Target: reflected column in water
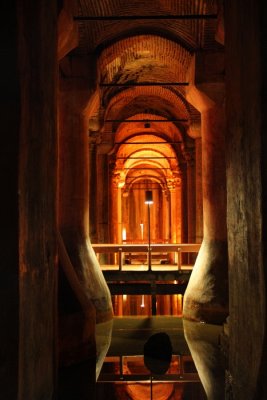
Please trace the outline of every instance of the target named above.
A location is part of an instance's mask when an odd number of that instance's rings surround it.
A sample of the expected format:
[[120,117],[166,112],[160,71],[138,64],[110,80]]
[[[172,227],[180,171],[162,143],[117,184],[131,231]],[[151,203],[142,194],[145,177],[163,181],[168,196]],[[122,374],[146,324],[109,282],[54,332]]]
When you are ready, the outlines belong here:
[[96,342],[96,351],[97,355],[96,360],[96,380],[98,379],[103,363],[109,349],[111,341],[113,322],[113,320],[112,320],[105,322],[96,324],[95,330]]
[[219,337],[222,331],[222,326],[211,325],[183,320],[184,330],[184,334],[190,351],[201,381],[207,396],[208,400],[224,400],[225,396],[225,371],[222,362],[222,357],[219,345]]

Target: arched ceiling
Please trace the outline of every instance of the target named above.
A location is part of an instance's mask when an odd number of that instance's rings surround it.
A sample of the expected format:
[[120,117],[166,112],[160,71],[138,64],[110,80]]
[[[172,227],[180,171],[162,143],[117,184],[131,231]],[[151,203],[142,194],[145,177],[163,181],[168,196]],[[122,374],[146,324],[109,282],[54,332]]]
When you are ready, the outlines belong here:
[[[185,98],[186,87],[189,83],[189,69],[195,52],[215,51],[223,47],[216,41],[217,17],[220,0],[135,0],[131,1],[117,0],[77,0],[74,18],[79,28],[79,46],[71,52],[71,57],[93,56],[96,61],[96,97],[98,100],[89,114],[94,117],[90,127],[98,120],[97,128],[92,130],[99,132],[99,141],[108,145],[107,152],[116,158],[114,176],[120,175],[119,182],[126,181],[130,169],[138,178],[138,171],[143,169],[143,176],[150,177],[166,178],[179,169],[179,165],[183,160],[183,151],[188,147],[192,148],[195,141],[188,136],[191,128],[200,124],[200,114]],[[155,153],[159,154],[166,159],[155,159]],[[140,155],[140,160],[132,158],[134,154]],[[175,162],[169,163],[170,157],[174,157]],[[126,161],[122,164],[122,154]]]
[[[79,0],[77,3],[76,16],[82,18],[79,20],[80,38],[80,45],[77,51],[84,54],[99,51],[122,38],[131,36],[141,32],[146,33],[155,33],[180,43],[186,48],[193,51],[199,48],[206,48],[215,45],[214,41],[214,37],[217,26],[216,19],[201,20],[195,19],[176,19],[171,22],[167,19],[158,19],[160,16],[177,15],[192,15],[215,14],[218,12],[217,1],[213,0],[153,0],[143,1],[137,0],[125,2],[124,0]],[[123,19],[118,17],[125,16],[131,17],[138,16],[147,16],[149,19]],[[103,16],[111,18],[99,20],[85,19],[85,17],[96,17]],[[116,20],[110,19],[116,16],[119,18]],[[156,19],[152,19],[153,15]]]

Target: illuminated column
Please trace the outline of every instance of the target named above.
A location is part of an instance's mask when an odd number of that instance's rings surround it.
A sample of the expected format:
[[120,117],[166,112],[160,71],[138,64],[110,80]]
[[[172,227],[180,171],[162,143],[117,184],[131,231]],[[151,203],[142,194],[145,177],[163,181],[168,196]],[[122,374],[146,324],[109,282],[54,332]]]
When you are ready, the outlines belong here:
[[163,238],[169,242],[170,236],[170,219],[169,202],[170,204],[169,198],[169,194],[167,190],[167,189],[163,191],[162,195],[162,199],[163,203],[162,212],[163,234]]
[[171,217],[171,241],[172,243],[176,243],[177,239],[177,234],[176,230],[177,222],[177,217],[176,200],[177,196],[176,189],[174,182],[173,181],[171,185],[169,184],[170,197]]
[[178,313],[177,295],[178,294],[173,294],[172,296],[171,294],[172,304],[172,315],[177,315]]
[[89,168],[90,172],[89,177],[89,220],[90,238],[92,243],[96,243],[97,239],[97,223],[96,214],[97,216],[96,207],[96,202],[94,201],[96,182],[97,177],[96,174],[96,132],[89,131],[89,136],[88,140],[89,144]]
[[[65,273],[65,279],[59,279],[59,298],[62,314],[59,319],[60,342],[62,347],[62,357],[68,363],[68,353],[72,357],[76,355],[79,360],[81,347],[86,345],[86,335],[93,322],[92,315],[90,316],[90,304],[95,310],[97,324],[109,321],[112,317],[112,305],[110,293],[89,238],[89,162],[88,139],[88,119],[85,112],[91,93],[84,89],[88,85],[81,85],[81,81],[70,78],[61,82],[59,94],[59,179],[58,198],[59,228],[60,232],[59,239],[59,257],[62,269]],[[66,289],[66,278],[68,281],[68,285],[73,289],[69,295],[71,300],[66,302],[65,297],[61,295]],[[81,303],[81,309],[74,310],[68,304],[76,304],[78,299]],[[72,299],[71,296],[76,296],[76,301]]]
[[188,209],[187,217],[188,235],[187,239],[188,243],[195,243],[195,227],[196,217],[195,219],[196,211],[196,200],[195,202],[196,197],[195,176],[195,158],[194,149],[187,149],[184,153],[187,165],[187,211]]
[[[171,216],[170,214],[171,226],[171,243],[177,243],[178,237],[178,235],[180,239],[180,235],[176,234],[178,233],[178,225],[181,226],[181,225],[182,224],[178,223],[178,218],[180,221],[180,216],[178,216],[178,211],[182,204],[177,202],[178,198],[177,194],[178,190],[177,189],[181,182],[180,178],[168,178],[168,186],[170,194],[170,208]],[[171,253],[170,258],[170,262],[173,263],[178,262],[175,258],[175,253]]]
[[119,294],[121,295],[117,295],[118,307],[118,314],[116,315],[121,316],[123,315],[123,295]]
[[171,315],[171,302],[170,295],[164,295],[163,297],[163,301],[164,315]]
[[202,181],[202,142],[201,137],[196,137],[195,142],[195,156],[196,178],[196,186],[195,184],[196,190],[196,243],[201,243],[203,236],[203,204]]
[[182,195],[181,191],[182,183],[181,178],[177,178],[176,181],[176,212],[177,216],[176,225],[176,242],[178,243],[182,243]]
[[97,233],[98,243],[109,243],[109,209],[108,205],[109,189],[109,171],[107,155],[102,153],[101,146],[98,146],[97,163],[97,185],[95,189],[96,190],[97,206]]
[[184,317],[193,320],[203,320],[207,322],[220,323],[224,321],[228,313],[228,287],[227,264],[227,243],[226,220],[226,177],[225,154],[225,119],[223,107],[215,103],[204,94],[195,88],[193,97],[200,106],[202,126],[201,128],[202,136],[202,157],[203,207],[204,237],[196,262],[185,293],[184,302]]
[[121,189],[119,186],[119,179],[118,175],[112,177],[112,213],[111,217],[112,229],[112,234],[113,242],[116,243],[121,243],[122,241],[122,214],[121,193]]

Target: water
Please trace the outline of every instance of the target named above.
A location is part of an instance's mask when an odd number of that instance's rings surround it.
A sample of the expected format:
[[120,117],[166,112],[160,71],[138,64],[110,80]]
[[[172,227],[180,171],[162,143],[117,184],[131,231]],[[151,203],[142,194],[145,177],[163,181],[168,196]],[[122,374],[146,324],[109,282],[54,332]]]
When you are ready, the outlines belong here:
[[[96,385],[95,400],[122,399],[144,400],[153,399],[168,400],[172,399],[219,400],[224,399],[224,381],[225,377],[224,360],[220,347],[220,342],[222,327],[186,321],[178,317],[154,316],[156,317],[123,317],[114,319],[111,341]],[[159,332],[165,332],[170,339],[172,346],[172,359],[166,373],[162,375],[157,375],[150,372],[144,362],[144,345],[151,336]]]

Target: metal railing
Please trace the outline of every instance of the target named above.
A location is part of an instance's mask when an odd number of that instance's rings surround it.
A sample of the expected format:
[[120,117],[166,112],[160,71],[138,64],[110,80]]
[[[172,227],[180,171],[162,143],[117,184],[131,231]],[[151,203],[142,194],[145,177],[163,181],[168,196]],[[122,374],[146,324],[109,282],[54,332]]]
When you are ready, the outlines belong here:
[[[182,253],[198,253],[201,244],[191,243],[180,244],[176,243],[172,243],[170,244],[152,244],[149,246],[146,244],[91,244],[96,254],[117,254],[115,265],[118,265],[118,270],[122,270],[123,262],[124,264],[125,259],[133,257],[133,255],[145,253],[147,254],[147,260],[149,260],[149,257],[153,259],[153,254],[161,254],[163,259],[166,258],[166,254],[173,254],[173,264],[176,265],[178,270],[181,270],[182,266]],[[150,268],[151,270],[151,263],[148,263]]]
[[[134,356],[107,356],[104,361],[104,363],[110,363],[117,367],[116,373],[114,371],[111,373],[103,372],[104,368],[102,368],[102,371],[99,376],[98,382],[150,382],[151,378],[151,373],[148,371],[144,371],[141,373],[134,373],[130,372],[127,366],[128,362],[143,361],[143,355],[136,355]],[[193,372],[187,372],[186,364],[188,363],[193,364],[192,357],[189,355],[172,355],[172,360],[171,364],[176,363],[176,368],[172,367],[171,372],[167,371],[167,373],[163,375],[157,375],[153,374],[153,382],[200,382],[200,379],[198,375],[197,371]]]

